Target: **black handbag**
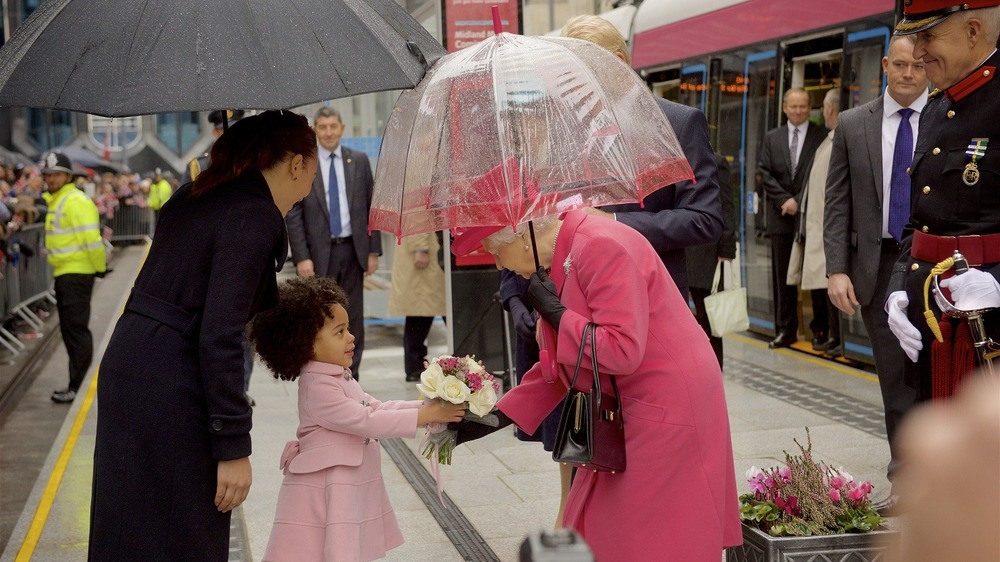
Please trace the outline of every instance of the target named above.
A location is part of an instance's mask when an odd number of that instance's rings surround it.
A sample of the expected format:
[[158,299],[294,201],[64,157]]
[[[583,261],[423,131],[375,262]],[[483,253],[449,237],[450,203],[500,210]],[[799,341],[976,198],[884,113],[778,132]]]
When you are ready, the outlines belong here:
[[[621,472],[626,469],[626,453],[624,427],[620,394],[614,376],[610,377],[614,395],[602,393],[599,374],[596,347],[596,324],[588,323],[584,329],[580,350],[571,385],[564,401],[552,456],[555,461],[570,464],[578,468],[596,471]],[[589,393],[574,389],[588,339],[591,347],[593,384]]]

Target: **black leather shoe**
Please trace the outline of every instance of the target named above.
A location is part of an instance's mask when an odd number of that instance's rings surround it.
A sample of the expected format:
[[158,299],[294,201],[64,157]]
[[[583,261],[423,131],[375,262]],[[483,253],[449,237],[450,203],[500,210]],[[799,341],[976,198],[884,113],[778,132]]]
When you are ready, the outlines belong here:
[[777,335],[767,346],[771,349],[776,349],[790,346],[797,341],[796,337],[788,334],[785,332],[779,332]]
[[814,350],[824,352],[831,352],[835,351],[840,348],[841,343],[838,338],[831,337],[824,342],[818,345],[814,345],[813,348]]
[[899,496],[892,494],[883,501],[876,503],[872,506],[878,513],[881,517],[892,517],[900,515],[902,512],[900,508]]
[[60,403],[70,403],[74,401],[76,396],[76,391],[68,388],[67,389],[59,390],[54,391],[50,397],[53,402]]
[[820,330],[815,332],[811,341],[812,346],[813,350],[818,351],[822,351],[821,347],[828,339],[826,331]]
[[419,372],[415,372],[411,373],[407,373],[405,378],[406,382],[419,382],[421,379],[421,373]]

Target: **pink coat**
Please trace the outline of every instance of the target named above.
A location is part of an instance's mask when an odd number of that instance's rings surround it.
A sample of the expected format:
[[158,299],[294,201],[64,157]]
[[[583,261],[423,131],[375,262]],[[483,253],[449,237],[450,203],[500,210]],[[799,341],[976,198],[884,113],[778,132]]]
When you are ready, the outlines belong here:
[[[728,416],[720,369],[709,342],[651,245],[634,229],[605,218],[570,211],[566,216],[557,240],[551,276],[567,309],[561,320],[556,347],[560,378],[548,384],[537,363],[518,386],[504,395],[497,406],[521,428],[532,434],[547,414],[565,398],[568,386],[561,376],[572,375],[586,322],[597,323],[597,350],[602,377],[614,373],[622,396],[628,469],[618,474],[578,471],[566,505],[564,524],[580,532],[601,562],[661,559],[691,562],[718,562],[724,547],[742,543]],[[590,389],[591,370],[581,367],[579,389]],[[588,352],[583,364],[591,364]],[[601,386],[610,389],[610,381]]]
[[285,475],[278,497],[274,524],[263,560],[268,562],[317,561],[331,562],[372,560],[383,557],[388,550],[402,544],[403,540],[391,506],[381,472],[381,455],[378,439],[389,437],[414,437],[417,429],[417,409],[422,402],[397,400],[381,402],[364,392],[356,380],[346,376],[344,367],[313,361],[304,366],[300,374],[298,392],[299,424],[296,441],[290,441],[285,447],[280,466]]

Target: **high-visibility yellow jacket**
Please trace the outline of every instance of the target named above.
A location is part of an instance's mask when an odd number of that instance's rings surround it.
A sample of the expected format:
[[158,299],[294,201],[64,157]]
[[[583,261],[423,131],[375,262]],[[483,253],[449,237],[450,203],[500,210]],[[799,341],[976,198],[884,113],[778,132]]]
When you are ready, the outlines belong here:
[[168,181],[162,178],[159,182],[153,183],[150,187],[150,191],[147,205],[155,211],[158,211],[172,195],[172,190]]
[[43,196],[48,204],[48,211],[45,218],[45,245],[47,252],[47,258],[54,271],[54,277],[71,273],[92,274],[106,271],[106,257],[96,205],[72,183],[68,183],[55,193],[44,193]]

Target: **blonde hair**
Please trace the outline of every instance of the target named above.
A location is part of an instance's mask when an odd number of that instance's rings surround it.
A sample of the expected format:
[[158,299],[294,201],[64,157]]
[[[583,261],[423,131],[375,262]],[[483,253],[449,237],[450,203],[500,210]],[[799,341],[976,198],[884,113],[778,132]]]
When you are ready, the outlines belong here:
[[568,20],[562,31],[562,36],[585,40],[601,46],[615,54],[623,56],[626,63],[631,65],[631,58],[626,41],[620,31],[609,21],[601,17],[593,15],[581,15]]

